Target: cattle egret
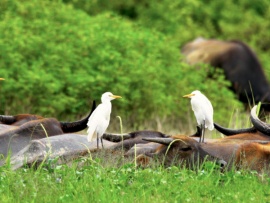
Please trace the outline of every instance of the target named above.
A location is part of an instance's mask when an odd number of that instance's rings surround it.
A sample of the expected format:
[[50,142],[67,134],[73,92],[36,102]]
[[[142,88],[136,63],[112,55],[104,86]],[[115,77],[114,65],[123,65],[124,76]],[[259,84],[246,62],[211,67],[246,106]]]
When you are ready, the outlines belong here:
[[87,131],[88,135],[87,140],[88,138],[88,142],[90,142],[94,139],[97,139],[97,148],[99,148],[99,138],[101,138],[101,143],[103,148],[102,134],[103,135],[104,134],[109,124],[111,111],[111,100],[113,100],[119,98],[123,98],[120,96],[114,95],[110,92],[105,92],[107,93],[102,94],[101,100],[101,104],[99,104],[90,117],[87,124],[88,125],[88,129]]
[[[204,138],[205,128],[209,128],[207,129],[212,130],[214,129],[213,118],[213,108],[211,103],[207,98],[207,97],[197,90],[196,90],[191,93],[192,94],[185,95],[182,97],[191,98],[191,102],[192,110],[193,110],[198,124],[201,130],[201,134],[199,142],[204,141]],[[201,139],[202,136],[202,141]]]

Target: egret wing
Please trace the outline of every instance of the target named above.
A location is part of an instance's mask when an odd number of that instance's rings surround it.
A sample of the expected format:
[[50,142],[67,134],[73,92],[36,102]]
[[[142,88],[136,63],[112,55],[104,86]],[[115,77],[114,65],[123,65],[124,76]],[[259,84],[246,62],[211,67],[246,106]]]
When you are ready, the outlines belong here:
[[204,100],[204,106],[203,110],[204,108],[205,122],[205,128],[206,126],[209,130],[213,130],[214,129],[213,120],[213,108],[211,102],[206,98],[208,97],[203,96],[205,97]]
[[99,115],[102,113],[102,107],[103,106],[99,105],[98,106],[95,110],[91,115],[89,119],[88,118],[88,122],[87,124],[88,128],[87,132],[88,136],[87,138],[89,142],[93,140],[91,139],[97,138],[97,128],[100,122],[100,120],[103,118]]

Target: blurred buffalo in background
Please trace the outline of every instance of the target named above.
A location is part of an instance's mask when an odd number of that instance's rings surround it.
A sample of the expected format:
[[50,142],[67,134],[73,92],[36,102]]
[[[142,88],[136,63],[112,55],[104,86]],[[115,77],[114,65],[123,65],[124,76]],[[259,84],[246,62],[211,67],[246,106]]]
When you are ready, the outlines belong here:
[[[190,64],[203,63],[209,64],[214,67],[218,67],[223,69],[225,76],[232,84],[231,89],[236,93],[238,97],[241,102],[246,103],[270,102],[270,86],[265,75],[262,67],[256,55],[247,45],[240,41],[224,41],[212,39],[208,40],[203,38],[198,38],[188,43],[183,47],[181,51],[185,58],[186,62]],[[264,109],[269,111],[270,107],[269,105],[262,105]]]

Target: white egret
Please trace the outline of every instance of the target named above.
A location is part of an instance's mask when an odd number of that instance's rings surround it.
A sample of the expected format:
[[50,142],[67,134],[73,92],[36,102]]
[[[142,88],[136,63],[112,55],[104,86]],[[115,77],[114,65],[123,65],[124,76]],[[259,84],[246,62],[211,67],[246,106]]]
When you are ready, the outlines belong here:
[[[199,142],[204,141],[204,138],[205,128],[209,128],[207,129],[212,130],[214,129],[213,118],[213,108],[211,103],[207,98],[206,96],[202,94],[199,90],[196,90],[191,93],[192,94],[185,95],[182,97],[191,98],[191,102],[192,110],[193,110],[198,124],[201,130],[201,134]],[[202,136],[202,141],[201,139]]]
[[88,126],[88,131],[87,129],[88,137],[87,136],[88,142],[92,141],[93,139],[97,139],[97,148],[99,148],[99,138],[101,138],[101,143],[103,148],[102,134],[103,135],[104,134],[108,126],[110,121],[111,107],[111,100],[113,100],[117,98],[123,98],[120,96],[114,95],[110,92],[105,92],[107,93],[102,94],[101,100],[101,104],[99,104],[90,117],[87,124]]

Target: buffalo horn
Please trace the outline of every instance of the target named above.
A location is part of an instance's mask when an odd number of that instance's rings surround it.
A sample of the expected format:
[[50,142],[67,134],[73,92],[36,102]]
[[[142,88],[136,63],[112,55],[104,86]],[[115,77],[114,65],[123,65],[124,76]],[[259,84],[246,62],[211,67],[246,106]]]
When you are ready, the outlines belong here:
[[257,105],[255,105],[252,109],[250,115],[251,121],[255,128],[262,133],[268,135],[270,135],[270,125],[264,122],[259,119],[256,113],[257,111]]
[[168,145],[173,141],[175,140],[172,138],[143,138],[141,139],[147,141],[151,142],[160,143],[161,144]]
[[16,122],[16,117],[14,116],[9,116],[1,115],[0,118],[0,122],[4,123],[5,124],[11,124],[15,122]]
[[251,133],[256,132],[256,131],[255,127],[240,129],[232,129],[226,128],[221,126],[216,123],[214,123],[214,128],[215,126],[216,130],[225,135],[228,136],[244,133]]
[[131,135],[129,134],[117,134],[105,133],[102,135],[102,139],[103,139],[114,142],[122,142],[120,141],[125,140],[131,138]]
[[196,126],[197,130],[195,134],[194,134],[189,137],[201,137],[202,133],[201,128],[198,126]]
[[62,129],[64,133],[70,133],[77,132],[83,130],[87,127],[88,120],[92,113],[95,109],[96,107],[96,103],[94,99],[91,111],[88,116],[84,118],[81,120],[73,122],[60,122],[61,128]]

